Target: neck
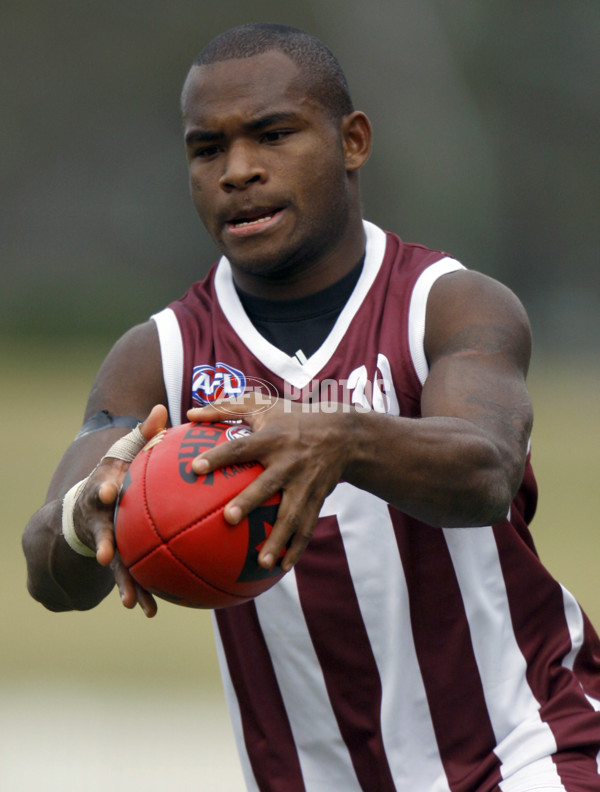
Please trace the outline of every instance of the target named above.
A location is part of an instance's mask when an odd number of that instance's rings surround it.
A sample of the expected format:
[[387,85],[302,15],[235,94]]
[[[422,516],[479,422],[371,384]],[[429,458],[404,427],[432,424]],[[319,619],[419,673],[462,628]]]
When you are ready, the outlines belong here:
[[233,278],[237,287],[247,294],[269,300],[285,300],[304,297],[320,291],[337,282],[350,272],[365,253],[365,234],[361,217],[358,222],[354,223],[341,241],[329,250],[308,257],[301,265],[295,262],[287,268],[265,275],[250,273],[232,265]]

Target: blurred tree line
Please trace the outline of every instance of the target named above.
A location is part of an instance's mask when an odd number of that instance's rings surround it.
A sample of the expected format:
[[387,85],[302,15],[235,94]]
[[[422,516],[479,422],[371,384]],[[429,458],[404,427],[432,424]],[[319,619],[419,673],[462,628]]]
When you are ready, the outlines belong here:
[[3,337],[33,334],[113,337],[173,299],[204,274],[218,254],[195,216],[189,200],[179,115],[179,91],[192,58],[213,35],[241,22],[267,20],[300,26],[321,37],[340,59],[349,79],[356,106],[368,112],[375,129],[375,150],[362,175],[365,216],[406,239],[446,250],[467,265],[501,279],[517,292],[531,314],[537,346],[571,354],[594,352],[599,342],[600,98],[600,5],[599,0],[461,0],[297,0],[292,3],[182,0],[0,0],[1,114],[0,320]]

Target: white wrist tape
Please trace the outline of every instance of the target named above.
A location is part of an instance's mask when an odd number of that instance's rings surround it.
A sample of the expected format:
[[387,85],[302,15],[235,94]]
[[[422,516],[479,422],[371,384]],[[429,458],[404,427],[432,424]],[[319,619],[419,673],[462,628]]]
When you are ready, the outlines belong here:
[[[96,557],[96,552],[82,542],[76,534],[73,516],[74,507],[78,497],[89,477],[89,476],[71,487],[63,498],[62,521],[62,533],[68,545],[78,554],[88,557]],[[108,450],[102,459],[109,457],[131,463],[147,441],[141,432],[138,424],[136,428],[115,442]]]
[[132,462],[135,457],[148,441],[146,439],[141,432],[138,424],[136,428],[115,442],[108,450],[102,459],[109,457],[119,459],[126,462]]
[[73,512],[76,501],[87,480],[87,476],[86,478],[74,485],[65,495],[63,499],[62,520],[62,533],[66,541],[70,548],[80,555],[88,557],[96,557],[96,552],[82,542],[76,534],[73,517]]

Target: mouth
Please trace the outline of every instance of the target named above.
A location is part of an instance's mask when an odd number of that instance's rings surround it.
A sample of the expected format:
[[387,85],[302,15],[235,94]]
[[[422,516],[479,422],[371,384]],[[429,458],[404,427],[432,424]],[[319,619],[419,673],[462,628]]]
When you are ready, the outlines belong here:
[[273,208],[267,209],[257,208],[237,214],[226,222],[228,231],[236,235],[245,235],[261,231],[272,225],[277,221],[282,212],[282,208]]

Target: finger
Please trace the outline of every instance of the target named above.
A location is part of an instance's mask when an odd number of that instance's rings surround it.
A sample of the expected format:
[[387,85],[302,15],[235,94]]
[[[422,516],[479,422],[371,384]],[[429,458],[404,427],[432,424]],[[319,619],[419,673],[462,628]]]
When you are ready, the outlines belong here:
[[102,566],[108,566],[114,558],[115,552],[115,545],[112,535],[105,535],[96,541],[96,561]]
[[139,585],[131,576],[129,572],[123,564],[119,556],[115,556],[112,567],[119,594],[123,605],[129,609],[133,609],[138,603],[148,618],[152,618],[156,613],[158,608],[155,600],[153,596]]
[[288,571],[292,567],[288,564],[284,568],[283,563],[287,554],[286,549],[296,531],[298,526],[297,521],[292,515],[288,516],[278,514],[277,520],[259,553],[258,558],[259,565],[266,569],[271,570],[279,558],[282,559],[282,571]]
[[102,504],[109,506],[116,502],[120,489],[120,484],[113,480],[104,480],[100,485],[98,491],[98,497]]
[[89,528],[95,544],[96,556],[96,560],[103,566],[109,566],[115,557],[115,545],[114,530],[112,522],[112,514],[98,512],[94,517],[89,520]]
[[209,405],[188,409],[187,416],[190,421],[198,422],[209,421],[211,422],[224,420],[226,418],[230,418],[240,412],[244,415],[248,413],[248,407],[241,403],[236,399],[222,399],[214,402]]
[[[114,554],[114,544],[112,520],[114,508],[112,504],[118,490],[117,484],[109,480],[103,483],[107,485],[102,489],[102,484],[98,487],[93,483],[88,481],[82,493],[78,498],[73,509],[73,516],[74,522],[77,527],[77,533],[81,541],[95,551],[98,562],[105,567],[110,563]],[[100,495],[101,488],[102,492],[102,499]]]
[[97,562],[104,566],[108,566],[113,560],[115,553],[115,545],[113,519],[113,507],[116,502],[120,489],[121,483],[114,480],[108,479],[101,482],[97,492],[100,508],[107,507],[103,510],[97,510],[94,517],[89,520],[90,530],[95,542]]
[[165,405],[159,404],[153,407],[145,421],[140,425],[140,430],[146,439],[149,440],[165,428],[168,420],[168,412]]
[[202,475],[217,469],[238,463],[255,461],[258,457],[262,444],[260,440],[256,440],[252,434],[245,437],[229,440],[218,445],[197,456],[192,462],[192,471],[198,475]]
[[258,557],[259,564],[265,568],[271,569],[276,560],[283,555],[281,563],[282,571],[287,572],[297,563],[312,538],[321,507],[322,500],[318,498],[313,498],[300,504],[290,507],[290,499],[284,494],[279,510],[277,520],[269,536],[262,547]]
[[192,408],[187,411],[187,416],[188,420],[193,422],[214,421],[222,420],[223,415],[214,405],[208,405],[204,407]]
[[124,607],[129,609],[134,608],[137,603],[137,594],[135,582],[122,562],[119,556],[115,555],[111,566],[119,594]]
[[156,601],[152,594],[136,583],[135,584],[138,602],[142,610],[147,618],[152,618],[156,615],[158,608]]
[[260,401],[252,391],[233,398],[216,400],[209,405],[188,410],[187,415],[189,421],[216,421],[234,417],[238,417],[249,423],[253,416],[266,411],[275,403],[274,399],[261,395]]
[[260,506],[271,497],[281,491],[282,487],[280,479],[276,479],[266,471],[262,473],[225,505],[223,513],[227,522],[233,525],[239,524],[240,520],[256,508]]
[[300,559],[306,549],[312,538],[314,530],[314,524],[312,524],[310,529],[300,530],[294,533],[290,544],[281,562],[281,567],[282,571],[287,572],[293,568]]

